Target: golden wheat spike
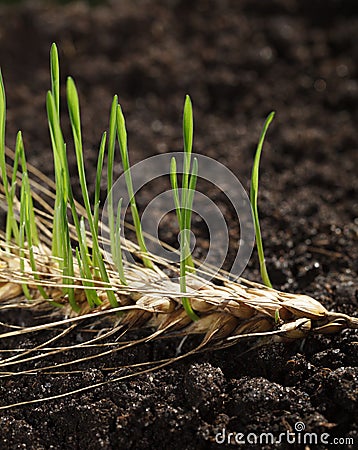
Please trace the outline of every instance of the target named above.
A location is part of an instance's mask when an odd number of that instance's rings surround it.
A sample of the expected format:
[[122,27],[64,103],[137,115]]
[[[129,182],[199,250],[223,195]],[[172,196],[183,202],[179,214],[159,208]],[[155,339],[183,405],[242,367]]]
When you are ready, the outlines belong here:
[[[358,319],[344,314],[330,312],[317,301],[306,295],[285,293],[243,280],[238,283],[226,279],[225,286],[217,286],[196,275],[188,278],[188,295],[194,308],[200,315],[199,322],[192,322],[182,307],[179,285],[158,269],[154,270],[137,265],[126,267],[128,278],[131,282],[129,286],[121,285],[113,271],[110,285],[117,297],[119,306],[125,312],[120,323],[127,328],[151,327],[161,331],[162,335],[179,331],[182,335],[197,334],[205,334],[204,342],[208,343],[212,340],[224,340],[229,338],[233,343],[238,336],[271,334],[284,338],[294,339],[304,337],[311,333],[334,333],[346,328],[358,328]],[[0,302],[4,304],[22,293],[21,285],[26,284],[31,288],[35,300],[34,307],[38,308],[44,302],[35,288],[40,284],[47,290],[51,301],[65,305],[66,314],[74,316],[61,290],[61,281],[56,261],[51,259],[50,254],[45,245],[41,245],[36,255],[39,269],[36,280],[25,255],[26,273],[21,272],[15,246],[11,248],[12,258],[3,251],[0,256]],[[106,294],[107,286],[99,281],[95,285],[103,304],[90,311],[84,295],[84,288],[80,276],[75,276],[72,283],[76,288],[76,297],[81,306],[81,314],[91,314],[111,309]],[[6,248],[5,242],[0,239],[0,248]],[[171,270],[178,271],[174,265]]]

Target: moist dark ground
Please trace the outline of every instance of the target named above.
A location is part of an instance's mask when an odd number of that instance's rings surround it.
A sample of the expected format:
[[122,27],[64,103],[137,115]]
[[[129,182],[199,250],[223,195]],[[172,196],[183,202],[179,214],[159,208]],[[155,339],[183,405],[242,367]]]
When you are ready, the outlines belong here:
[[[356,1],[315,0],[235,1],[125,1],[90,8],[82,3],[61,7],[49,4],[31,3],[14,8],[0,7],[0,58],[8,99],[7,144],[13,148],[17,129],[23,130],[28,159],[47,174],[53,173],[45,111],[45,92],[49,88],[48,51],[53,40],[59,45],[63,81],[69,73],[76,79],[81,98],[88,173],[93,180],[96,151],[102,133],[107,127],[109,106],[113,94],[118,93],[126,115],[132,163],[158,153],[181,150],[181,117],[184,94],[192,95],[195,117],[195,151],[222,161],[248,186],[252,158],[264,118],[272,109],[278,112],[269,132],[262,161],[260,185],[260,211],[269,272],[275,288],[310,294],[330,309],[357,315],[357,197],[358,7]],[[57,449],[196,449],[235,448],[231,445],[214,443],[217,432],[278,433],[294,430],[296,422],[304,422],[307,432],[330,433],[330,437],[351,438],[358,444],[357,396],[358,386],[357,333],[347,331],[328,337],[311,336],[304,341],[260,347],[242,355],[255,341],[219,351],[201,354],[155,372],[55,401],[0,412],[0,449]],[[6,378],[0,383],[2,404],[59,393],[115,377],[101,368],[145,359],[166,357],[178,344],[167,342],[133,350],[126,356],[117,355],[88,363],[83,373],[72,375],[46,375]],[[214,189],[207,191],[225,214],[233,241],[238,236],[236,219],[225,198]],[[284,444],[278,445],[236,445],[236,448],[305,448],[304,444]],[[260,280],[255,253],[244,274],[248,278]],[[193,225],[199,241],[197,256],[205,247],[205,228],[198,222]],[[168,241],[175,242],[175,228],[162,231]],[[149,197],[144,191],[138,198],[141,209]],[[74,187],[78,184],[71,156]],[[321,444],[305,447],[323,449],[331,446]],[[233,243],[226,265],[236,252]],[[343,443],[332,448],[356,448]],[[22,345],[35,345],[34,339]]]

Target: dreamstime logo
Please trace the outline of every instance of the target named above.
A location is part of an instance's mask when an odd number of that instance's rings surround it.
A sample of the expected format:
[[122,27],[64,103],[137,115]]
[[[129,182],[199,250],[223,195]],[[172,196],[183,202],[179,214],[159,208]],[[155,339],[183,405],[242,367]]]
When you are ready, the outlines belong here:
[[[240,276],[249,261],[253,248],[255,235],[250,202],[247,193],[238,179],[228,168],[216,160],[200,154],[191,154],[198,159],[199,170],[198,179],[206,180],[225,194],[238,218],[240,229],[240,240],[235,258],[229,273],[236,278]],[[223,214],[219,208],[207,194],[196,190],[192,209],[205,223],[209,233],[209,247],[205,259],[198,268],[215,267],[209,278],[213,278],[223,265],[229,249],[229,229]],[[174,211],[173,191],[169,189],[153,197],[144,210],[141,217],[142,231],[153,238],[146,240],[148,251],[171,262],[180,262],[180,252],[169,250],[161,244],[159,237],[160,223],[167,214]],[[131,171],[134,194],[135,196],[141,188],[150,190],[150,183],[165,176],[169,181],[171,157],[176,157],[178,172],[183,165],[184,152],[173,153],[157,155],[146,159],[132,166]],[[131,207],[126,187],[124,172],[114,184],[112,190],[113,212],[117,211],[118,202],[122,199],[121,236],[125,238],[126,228],[124,224],[124,219],[127,209]],[[109,242],[108,218],[109,201],[107,197],[102,214],[102,236],[106,259],[112,264],[112,260]],[[125,255],[130,262],[134,262],[133,256],[127,251]],[[193,250],[195,243],[192,232],[191,235],[190,249]]]
[[293,432],[287,431],[278,435],[276,435],[271,432],[256,433],[252,432],[246,434],[239,432],[229,432],[224,428],[215,435],[215,441],[217,444],[240,445],[251,445],[260,444],[277,446],[282,444],[295,445],[293,444],[315,445],[322,444],[354,446],[354,439],[350,437],[334,437],[333,439],[329,433],[324,433],[320,434],[313,432],[304,432],[306,425],[302,422],[296,422],[292,431]]
[[295,430],[298,432],[304,431],[305,429],[305,424],[302,422],[296,422],[294,426]]

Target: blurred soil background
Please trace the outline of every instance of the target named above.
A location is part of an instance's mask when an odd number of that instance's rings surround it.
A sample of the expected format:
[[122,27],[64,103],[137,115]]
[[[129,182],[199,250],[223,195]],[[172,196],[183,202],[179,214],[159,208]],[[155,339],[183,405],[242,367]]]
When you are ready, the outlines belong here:
[[[265,116],[274,109],[277,115],[268,133],[261,165],[259,204],[269,273],[275,288],[312,295],[330,309],[357,315],[358,230],[357,175],[358,119],[358,3],[353,0],[220,0],[132,0],[87,3],[21,2],[0,5],[0,60],[7,96],[7,146],[14,147],[17,129],[22,129],[28,160],[50,176],[53,170],[44,99],[49,86],[49,52],[52,41],[58,43],[62,81],[73,75],[80,93],[88,179],[93,180],[100,136],[107,127],[112,96],[117,93],[126,115],[131,163],[159,153],[182,150],[181,117],[185,93],[192,96],[195,123],[194,150],[225,163],[248,189],[254,151]],[[310,337],[304,341],[250,349],[256,342],[244,343],[227,350],[205,353],[158,371],[60,400],[0,412],[0,449],[218,449],[231,448],[270,449],[272,445],[215,443],[215,436],[225,428],[227,432],[258,433],[293,431],[296,422],[304,422],[306,432],[329,433],[330,437],[351,438],[358,444],[358,382],[357,333],[348,330],[337,336]],[[116,377],[102,368],[122,365],[121,354],[88,363],[83,372],[75,375],[36,375],[0,379],[0,403],[7,404],[26,398],[50,395]],[[232,241],[225,268],[235,255],[238,233],[237,218],[224,195],[213,188],[207,192],[225,214]],[[148,356],[160,359],[173,353],[176,344],[165,342],[136,350],[125,356],[132,362]],[[207,249],[207,229],[197,217],[192,228],[197,236],[196,256],[201,257]],[[168,219],[160,235],[170,243],[176,243],[176,226]],[[244,274],[249,279],[260,280],[255,252]],[[74,153],[68,136],[74,189],[78,193]],[[137,199],[142,210],[153,193],[142,192]],[[304,444],[283,444],[277,448],[304,449]],[[326,450],[326,443],[308,447]],[[356,448],[343,443],[333,448]],[[117,163],[116,176],[122,170]]]

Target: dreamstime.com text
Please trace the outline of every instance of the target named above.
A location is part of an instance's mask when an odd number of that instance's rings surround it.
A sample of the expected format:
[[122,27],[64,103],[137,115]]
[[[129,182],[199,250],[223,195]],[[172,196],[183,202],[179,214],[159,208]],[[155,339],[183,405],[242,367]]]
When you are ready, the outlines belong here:
[[218,444],[245,445],[262,444],[270,445],[287,444],[298,444],[311,445],[316,444],[337,445],[354,446],[354,439],[350,437],[333,437],[328,433],[324,433],[320,434],[312,432],[305,432],[305,424],[302,422],[297,422],[294,427],[294,431],[288,431],[275,435],[271,432],[257,433],[251,433],[230,432],[224,428],[215,435],[215,442]]

